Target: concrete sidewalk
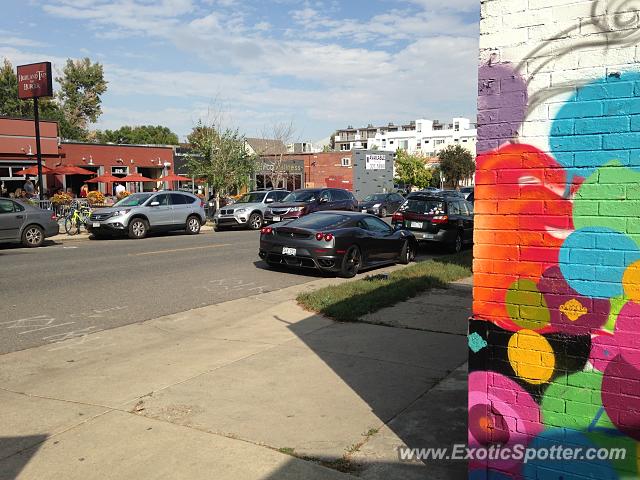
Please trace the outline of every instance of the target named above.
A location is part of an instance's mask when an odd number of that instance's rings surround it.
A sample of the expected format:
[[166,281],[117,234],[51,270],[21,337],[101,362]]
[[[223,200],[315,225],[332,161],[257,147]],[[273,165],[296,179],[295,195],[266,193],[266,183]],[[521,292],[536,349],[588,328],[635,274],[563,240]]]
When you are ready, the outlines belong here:
[[[335,479],[359,476],[370,479],[426,478],[431,468],[440,468],[440,478],[459,478],[464,465],[438,466],[399,463],[396,446],[430,447],[438,430],[444,434],[437,439],[443,445],[464,441],[466,405],[466,337],[425,310],[416,310],[417,317],[430,319],[425,331],[368,323],[338,323],[302,310],[293,300],[298,293],[343,280],[319,279],[306,284],[100,332],[0,357],[0,479],[102,479],[106,478],[239,479]],[[452,290],[437,290],[419,297],[436,304]],[[453,371],[450,380],[439,383]]]

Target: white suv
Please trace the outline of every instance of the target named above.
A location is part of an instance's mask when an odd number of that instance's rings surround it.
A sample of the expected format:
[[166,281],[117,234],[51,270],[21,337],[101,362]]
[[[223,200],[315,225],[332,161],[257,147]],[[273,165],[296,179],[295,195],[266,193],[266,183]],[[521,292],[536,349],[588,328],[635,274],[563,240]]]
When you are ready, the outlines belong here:
[[284,190],[271,190],[269,191],[254,191],[246,194],[236,202],[227,206],[220,208],[215,214],[213,219],[217,230],[235,226],[241,226],[255,230],[260,229],[264,222],[264,212],[271,203],[279,202],[291,192]]

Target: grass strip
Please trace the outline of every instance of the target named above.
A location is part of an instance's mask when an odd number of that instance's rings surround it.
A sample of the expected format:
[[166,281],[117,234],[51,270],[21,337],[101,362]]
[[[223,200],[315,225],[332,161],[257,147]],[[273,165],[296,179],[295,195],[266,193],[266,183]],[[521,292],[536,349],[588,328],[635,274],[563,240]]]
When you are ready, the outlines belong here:
[[447,283],[471,276],[472,252],[468,250],[460,254],[443,256],[416,263],[391,273],[387,276],[373,274],[361,279],[323,288],[298,295],[297,302],[305,309],[323,314],[338,321],[355,321],[362,316],[411,298],[432,288],[447,288]]

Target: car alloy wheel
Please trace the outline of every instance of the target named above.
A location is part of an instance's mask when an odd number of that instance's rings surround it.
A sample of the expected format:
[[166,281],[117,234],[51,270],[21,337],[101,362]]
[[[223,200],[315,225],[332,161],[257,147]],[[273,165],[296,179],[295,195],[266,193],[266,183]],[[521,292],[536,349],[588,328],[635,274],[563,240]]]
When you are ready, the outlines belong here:
[[343,260],[343,264],[342,273],[344,277],[350,278],[356,275],[361,267],[362,259],[359,247],[355,246],[350,247],[345,256]]
[[44,235],[42,229],[36,226],[31,226],[25,231],[24,236],[24,240],[27,246],[31,247],[35,247],[39,246],[43,243],[44,239]]
[[130,237],[136,239],[140,239],[146,237],[147,227],[145,223],[142,219],[134,219],[130,225]]
[[199,219],[194,216],[190,216],[187,223],[187,228],[190,234],[195,234],[199,233],[201,225]]
[[455,253],[457,253],[461,252],[462,248],[462,235],[459,233],[458,233],[455,240],[454,249]]
[[261,215],[257,213],[255,213],[250,216],[249,221],[249,225],[252,230],[257,230],[261,228],[262,226],[263,220]]

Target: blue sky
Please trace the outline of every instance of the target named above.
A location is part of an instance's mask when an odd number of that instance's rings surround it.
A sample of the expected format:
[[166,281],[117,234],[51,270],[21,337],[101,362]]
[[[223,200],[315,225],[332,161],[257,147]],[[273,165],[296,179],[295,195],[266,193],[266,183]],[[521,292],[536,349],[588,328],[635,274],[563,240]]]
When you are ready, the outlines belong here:
[[475,0],[348,0],[340,1],[246,0],[58,0],[44,1],[4,0],[0,26],[0,55],[15,64],[51,60],[59,72],[66,58],[88,57],[103,64],[109,87],[103,98],[103,114],[96,128],[116,128],[122,125],[163,124],[184,137],[199,119],[218,120],[250,136],[268,136],[277,124],[293,124],[293,140],[316,141],[343,127],[404,122],[418,118],[448,119],[454,116],[475,116],[479,2]]

